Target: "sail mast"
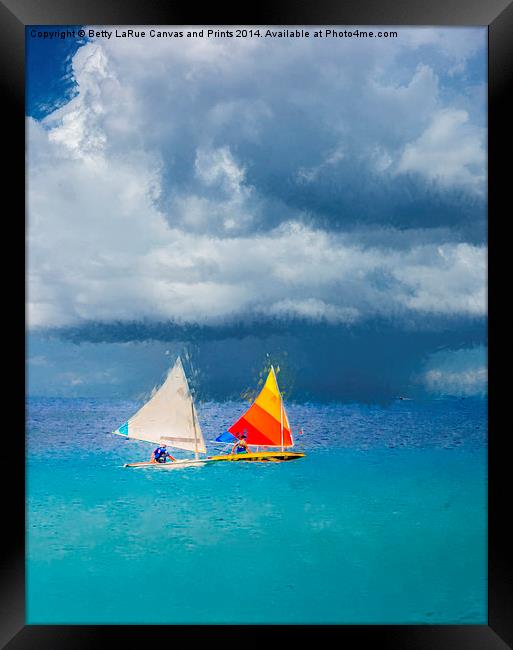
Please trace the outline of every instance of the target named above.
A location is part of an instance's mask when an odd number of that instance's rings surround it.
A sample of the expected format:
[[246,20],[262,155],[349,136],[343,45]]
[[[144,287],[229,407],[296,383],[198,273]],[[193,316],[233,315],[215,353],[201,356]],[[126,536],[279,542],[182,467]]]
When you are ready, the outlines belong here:
[[193,419],[194,437],[194,452],[196,461],[199,457],[198,452],[198,444],[196,426],[196,421],[194,411],[194,405],[191,399],[192,419]]
[[283,408],[281,402],[280,405],[280,417],[281,437],[281,449],[282,453],[284,451],[283,438]]
[[271,366],[276,381],[276,385],[278,389],[279,398],[280,406],[280,433],[281,449],[282,453],[284,451],[283,428],[283,406],[281,393],[277,380],[275,371],[273,366]]
[[[197,434],[196,421],[194,407],[194,402],[192,396],[192,392],[187,381],[187,386],[189,394],[191,398],[191,405],[192,419],[194,434],[194,455],[197,461],[199,457],[198,452],[198,438]],[[180,357],[180,363],[183,370],[183,365]],[[185,372],[184,375],[185,377]]]

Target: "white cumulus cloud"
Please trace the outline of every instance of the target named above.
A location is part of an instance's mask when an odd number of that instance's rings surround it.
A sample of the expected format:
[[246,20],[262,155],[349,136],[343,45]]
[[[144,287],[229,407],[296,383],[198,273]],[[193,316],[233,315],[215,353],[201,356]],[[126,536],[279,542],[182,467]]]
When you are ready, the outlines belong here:
[[[406,67],[401,82],[385,77],[404,56],[432,42],[433,35],[425,40],[399,39],[395,48],[384,42],[277,42],[217,39],[96,40],[79,49],[72,62],[78,94],[42,121],[28,120],[28,318],[30,327],[74,325],[89,320],[169,319],[180,322],[218,323],[247,314],[347,323],[376,315],[427,314],[478,316],[485,315],[486,248],[461,241],[416,241],[407,247],[402,234],[387,234],[387,243],[364,245],[357,231],[332,231],[314,223],[281,192],[301,176],[308,186],[330,173],[336,193],[345,190],[341,167],[364,155],[376,173],[415,172],[443,184],[474,189],[484,180],[483,133],[466,111],[446,106],[441,97],[439,76],[429,64]],[[475,50],[463,48],[464,38],[455,52],[446,51],[452,67]]]
[[421,377],[421,381],[430,392],[437,394],[459,396],[485,395],[487,391],[488,374],[487,369],[487,351],[485,347],[480,346],[472,348],[464,348],[457,350],[443,350],[432,354]]
[[433,392],[456,395],[473,395],[486,393],[487,381],[487,369],[484,367],[480,367],[457,372],[453,372],[434,369],[427,372],[425,376],[425,382],[429,390]]
[[468,187],[478,192],[484,192],[485,175],[483,171],[486,157],[484,146],[486,136],[483,128],[470,124],[468,112],[461,110],[445,109],[434,113],[430,124],[419,138],[405,146],[398,165],[398,172],[417,172],[444,185],[455,185]]

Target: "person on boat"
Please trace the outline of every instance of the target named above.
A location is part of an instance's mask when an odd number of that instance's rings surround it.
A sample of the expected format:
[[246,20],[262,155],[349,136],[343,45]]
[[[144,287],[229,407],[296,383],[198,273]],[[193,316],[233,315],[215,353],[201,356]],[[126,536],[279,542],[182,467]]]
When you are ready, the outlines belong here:
[[250,453],[250,451],[246,441],[247,437],[247,433],[245,429],[240,437],[234,445],[232,449],[232,454],[241,453]]
[[168,457],[172,462],[177,461],[167,450],[165,444],[162,444],[153,451],[152,455],[151,462],[165,463]]

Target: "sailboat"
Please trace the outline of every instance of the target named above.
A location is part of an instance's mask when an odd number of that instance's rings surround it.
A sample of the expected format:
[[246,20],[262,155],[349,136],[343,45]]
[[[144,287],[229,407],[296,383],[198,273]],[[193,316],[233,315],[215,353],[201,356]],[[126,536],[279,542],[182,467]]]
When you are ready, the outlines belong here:
[[[278,462],[291,460],[304,457],[304,453],[284,450],[294,446],[291,429],[277,381],[276,373],[272,365],[267,378],[261,391],[247,411],[225,432],[216,438],[216,442],[235,443],[244,432],[246,436],[246,443],[258,449],[249,453],[227,454],[208,457],[214,461],[241,461]],[[273,451],[266,451],[270,447],[277,448]],[[260,447],[264,447],[265,451],[260,451]]]
[[[246,432],[248,445],[257,446],[257,450],[249,453],[221,454],[201,458],[199,454],[206,454],[206,447],[192,396],[180,357],[179,357],[162,385],[138,411],[113,433],[125,437],[194,452],[194,458],[177,460],[172,462],[160,463],[149,461],[126,463],[124,467],[171,469],[199,465],[219,461],[237,461],[280,462],[304,457],[305,453],[284,451],[294,445],[291,429],[278,385],[275,371],[272,366],[263,388],[251,406],[229,429],[218,437],[215,441],[235,443],[241,434]],[[279,451],[266,451],[270,447],[279,448]],[[260,452],[262,445],[265,450]]]
[[192,396],[180,357],[178,357],[175,364],[169,372],[162,386],[152,394],[151,398],[138,411],[113,433],[125,437],[194,452],[194,459],[186,459],[163,463],[148,461],[136,463],[126,463],[124,467],[146,467],[170,469],[174,468],[204,464],[205,460],[198,455],[206,453],[206,447]]

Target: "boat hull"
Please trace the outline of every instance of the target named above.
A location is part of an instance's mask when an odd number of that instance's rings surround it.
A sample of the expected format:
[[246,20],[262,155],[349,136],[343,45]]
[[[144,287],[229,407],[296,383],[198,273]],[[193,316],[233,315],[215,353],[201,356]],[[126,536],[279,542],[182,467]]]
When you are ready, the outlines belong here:
[[173,462],[160,463],[147,461],[146,462],[126,463],[122,467],[137,468],[157,469],[166,470],[170,470],[194,466],[199,466],[204,465],[207,461],[207,459],[186,459]]
[[222,461],[267,462],[284,462],[304,457],[306,454],[299,452],[288,452],[274,451],[272,452],[261,452],[249,453],[229,454],[212,456],[208,457],[208,460],[215,461]]

